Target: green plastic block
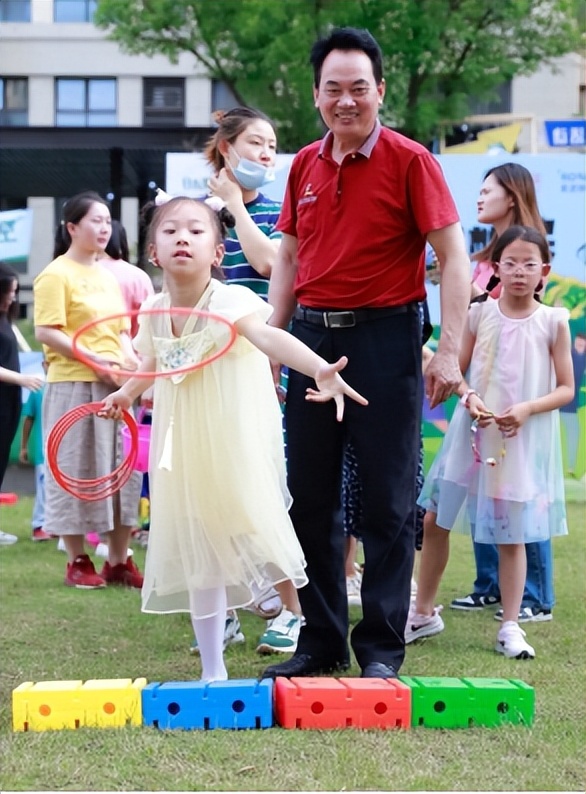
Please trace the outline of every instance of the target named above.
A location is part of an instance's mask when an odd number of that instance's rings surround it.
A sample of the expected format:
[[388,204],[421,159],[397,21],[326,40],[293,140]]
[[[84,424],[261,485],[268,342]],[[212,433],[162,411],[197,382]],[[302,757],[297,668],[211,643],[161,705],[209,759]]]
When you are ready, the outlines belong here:
[[535,693],[532,687],[519,680],[514,679],[418,677],[400,677],[401,681],[412,689],[412,727],[420,726],[442,728],[462,728],[478,726],[489,727],[497,727],[504,724],[518,724],[531,725],[534,717]]
[[515,679],[466,678],[462,680],[471,688],[472,710],[471,717],[475,726],[495,727],[505,724],[523,724],[528,726],[533,723],[535,703],[535,692],[533,688],[522,681]]
[[400,680],[412,688],[412,727],[421,726],[443,728],[452,728],[469,727],[471,718],[470,687],[459,678],[425,677],[406,677],[401,676]]

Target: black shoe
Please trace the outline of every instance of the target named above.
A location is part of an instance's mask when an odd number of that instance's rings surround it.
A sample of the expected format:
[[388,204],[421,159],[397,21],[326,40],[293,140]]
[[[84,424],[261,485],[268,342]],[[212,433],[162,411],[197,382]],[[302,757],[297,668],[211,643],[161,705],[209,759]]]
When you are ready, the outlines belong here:
[[450,604],[450,608],[468,611],[481,610],[485,608],[494,606],[500,603],[500,598],[492,595],[483,595],[476,593],[472,593],[467,596],[455,599]]
[[395,679],[398,677],[397,673],[393,667],[380,662],[371,662],[364,667],[361,674],[361,678]]
[[349,660],[338,661],[301,653],[303,654],[295,654],[288,660],[282,663],[269,666],[265,669],[261,675],[261,679],[281,677],[289,678],[294,677],[301,677],[316,676],[321,674],[347,670],[350,666]]

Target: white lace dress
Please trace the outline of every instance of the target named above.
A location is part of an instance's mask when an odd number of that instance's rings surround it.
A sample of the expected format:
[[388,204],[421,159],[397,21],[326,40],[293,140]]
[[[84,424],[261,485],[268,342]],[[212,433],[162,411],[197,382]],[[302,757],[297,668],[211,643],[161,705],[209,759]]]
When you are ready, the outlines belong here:
[[[471,420],[467,409],[458,404],[441,447],[431,467],[418,502],[423,507],[436,513],[439,526],[449,529],[471,525],[475,540],[484,543],[531,543],[567,533],[560,432],[559,410],[537,414],[528,419],[514,438],[506,439],[502,457],[503,441],[500,432],[494,423],[476,433],[476,445],[482,461],[492,457],[499,462],[494,466],[476,462],[473,454],[470,434]],[[467,381],[482,397],[487,408],[499,414],[516,403],[539,398],[555,388],[555,373],[550,351],[561,325],[568,322],[568,310],[541,305],[526,319],[511,319],[502,314],[498,300],[489,299],[485,302],[471,305],[468,318],[469,326],[476,339]]]
[[[237,608],[252,603],[254,588],[264,588],[289,578],[297,588],[307,583],[303,554],[288,514],[291,499],[287,489],[281,414],[267,357],[241,335],[226,354],[192,373],[156,379],[149,465],[151,521],[142,598],[142,611],[164,613],[190,610],[189,591],[226,587],[228,608]],[[181,336],[173,337],[170,313],[143,316],[134,343],[140,354],[157,357],[157,370],[170,369],[206,359],[225,344],[230,330],[224,323],[190,315]],[[232,322],[256,312],[266,322],[272,309],[249,289],[236,285],[226,285],[213,280],[195,308],[219,314]],[[169,309],[170,299],[166,293],[145,301],[143,308]],[[197,618],[209,616],[204,610]]]

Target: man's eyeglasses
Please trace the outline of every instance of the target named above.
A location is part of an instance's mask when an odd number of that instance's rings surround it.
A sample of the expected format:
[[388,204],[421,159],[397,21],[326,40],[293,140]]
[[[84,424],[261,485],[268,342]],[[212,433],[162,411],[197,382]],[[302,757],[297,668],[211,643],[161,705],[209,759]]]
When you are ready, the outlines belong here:
[[512,273],[519,269],[529,274],[537,273],[542,266],[542,263],[530,262],[522,263],[518,263],[507,260],[495,263],[505,273]]

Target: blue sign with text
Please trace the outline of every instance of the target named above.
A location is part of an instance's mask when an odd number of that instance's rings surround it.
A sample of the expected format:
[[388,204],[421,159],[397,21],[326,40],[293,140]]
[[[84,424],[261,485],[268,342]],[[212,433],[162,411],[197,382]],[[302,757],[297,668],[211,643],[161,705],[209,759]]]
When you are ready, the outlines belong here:
[[572,119],[566,120],[545,121],[545,125],[548,143],[549,147],[580,147],[586,145],[586,119]]

